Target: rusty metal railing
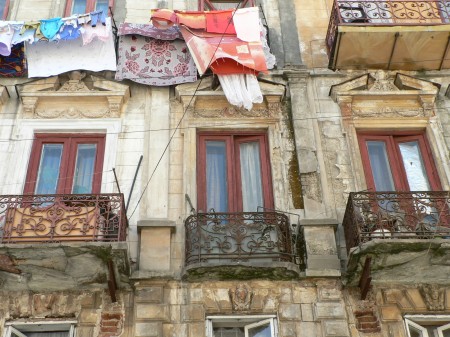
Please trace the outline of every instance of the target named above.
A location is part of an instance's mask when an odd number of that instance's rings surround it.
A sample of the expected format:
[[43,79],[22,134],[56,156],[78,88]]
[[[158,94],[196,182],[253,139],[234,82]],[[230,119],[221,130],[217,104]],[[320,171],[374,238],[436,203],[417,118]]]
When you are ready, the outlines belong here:
[[67,241],[76,242],[94,241],[101,242],[124,241],[126,236],[127,221],[123,194],[69,194],[67,195],[10,195],[0,196],[0,243],[50,243]]
[[188,217],[185,222],[186,238],[186,254],[185,265],[188,266],[195,263],[206,262],[224,263],[229,262],[285,261],[299,264],[295,245],[288,217],[284,214],[276,212],[245,212],[241,213],[199,213]]
[[444,191],[415,191],[411,192],[366,192],[350,193],[343,222],[347,247],[347,251],[373,239],[428,239],[439,238],[450,239],[450,192]]
[[335,0],[332,8],[326,41],[328,51],[331,56],[335,46],[335,41],[337,37],[337,26],[341,25],[356,26],[394,26],[411,25],[415,26],[420,25],[435,25],[450,24],[450,1],[445,1],[439,0],[435,1],[413,0],[406,1],[402,0],[387,0],[383,1],[377,0]]

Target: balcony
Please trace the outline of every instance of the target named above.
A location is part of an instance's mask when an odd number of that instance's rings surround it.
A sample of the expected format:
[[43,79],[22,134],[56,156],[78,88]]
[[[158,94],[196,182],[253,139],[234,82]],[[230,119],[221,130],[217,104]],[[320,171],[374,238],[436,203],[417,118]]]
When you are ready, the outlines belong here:
[[113,242],[124,241],[126,237],[127,218],[126,218],[123,195],[119,194],[105,194],[93,195],[69,194],[67,195],[18,195],[0,196],[0,233],[1,243],[7,244],[16,243],[56,243],[66,241],[77,242]]
[[395,70],[438,70],[450,68],[450,58],[448,54],[450,25],[450,1],[421,1],[415,0],[409,1],[387,0],[383,1],[377,0],[335,0],[333,5],[326,39],[326,43],[329,57],[329,68],[334,70],[339,69],[372,69]]
[[371,257],[373,278],[379,281],[384,280],[408,282],[425,282],[430,278],[434,280],[443,277],[447,281],[446,270],[450,271],[450,267],[447,262],[450,257],[450,193],[446,191],[435,191],[417,192],[366,192],[350,193],[343,221],[347,249],[349,256],[347,272],[350,282],[357,283],[367,257]]
[[273,279],[291,279],[298,276],[304,265],[304,240],[302,234],[293,234],[288,218],[285,214],[274,212],[246,212],[242,213],[199,213],[188,217],[185,222],[186,237],[185,246],[185,279],[201,279],[202,277],[224,279],[249,279],[263,277]]
[[113,300],[115,295],[115,289],[126,287],[129,271],[126,238],[127,222],[123,194],[69,194],[67,195],[12,195],[0,196],[0,276],[3,288],[12,291],[26,289],[37,291],[47,291],[81,289],[108,288]]

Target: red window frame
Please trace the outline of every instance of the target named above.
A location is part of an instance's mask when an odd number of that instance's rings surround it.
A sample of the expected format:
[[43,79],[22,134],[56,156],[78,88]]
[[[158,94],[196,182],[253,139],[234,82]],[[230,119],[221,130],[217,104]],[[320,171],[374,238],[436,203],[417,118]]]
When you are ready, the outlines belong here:
[[8,16],[9,12],[10,0],[5,0],[5,3],[3,9],[3,16],[2,14],[1,20],[6,20]]
[[24,190],[24,194],[34,194],[42,151],[43,144],[63,144],[63,149],[60,170],[60,176],[58,179],[57,194],[68,194],[72,193],[72,187],[76,162],[77,144],[97,144],[96,159],[94,169],[94,175],[92,185],[92,194],[100,193],[101,189],[101,183],[105,145],[105,134],[35,134],[35,138],[33,143]]
[[[72,13],[73,2],[77,0],[67,0],[64,14],[66,17],[70,16],[74,14],[85,14],[83,13]],[[89,13],[95,11],[96,5],[96,0],[86,0],[86,6],[85,13]],[[108,8],[113,8],[114,4],[114,0],[109,0]]]
[[264,207],[269,208],[273,208],[273,194],[268,141],[267,134],[259,132],[248,133],[228,132],[199,132],[197,139],[198,143],[197,150],[197,193],[198,209],[207,212],[206,169],[206,141],[224,141],[226,145],[227,163],[228,201],[228,206],[229,212],[243,212],[241,176],[241,170],[239,156],[239,145],[245,142],[256,141],[260,144],[260,153],[261,169],[262,187]]
[[406,133],[399,132],[394,134],[380,133],[358,133],[358,139],[365,176],[368,189],[375,191],[376,189],[366,143],[368,141],[384,141],[386,145],[387,154],[395,187],[397,191],[410,191],[406,173],[398,144],[404,142],[416,141],[418,142],[431,190],[441,190],[442,188],[431,150],[424,132]]

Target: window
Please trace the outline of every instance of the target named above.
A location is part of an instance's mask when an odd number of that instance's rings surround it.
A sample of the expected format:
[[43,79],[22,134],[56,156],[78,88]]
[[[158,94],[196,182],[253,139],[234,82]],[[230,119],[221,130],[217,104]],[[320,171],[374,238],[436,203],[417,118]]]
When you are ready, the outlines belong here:
[[206,319],[207,327],[207,337],[274,337],[278,336],[278,332],[276,324],[276,320],[275,316],[211,316]]
[[361,134],[359,138],[362,159],[368,188],[377,191],[421,191],[440,190],[441,188],[437,173],[428,143],[424,134],[404,135],[375,135]]
[[25,193],[36,194],[54,194],[58,193],[65,194],[72,193],[76,194],[83,193],[99,193],[102,173],[105,141],[105,136],[96,134],[91,135],[85,134],[36,134],[31,154],[25,187]]
[[434,316],[418,315],[413,315],[407,316],[405,318],[406,329],[409,337],[450,337],[450,316],[438,315]]
[[73,337],[75,334],[75,322],[35,322],[33,323],[7,323],[6,329],[4,337]]
[[235,133],[231,134],[223,133],[200,133],[198,138],[199,142],[198,153],[198,201],[199,209],[207,212],[211,210],[218,212],[256,212],[261,207],[273,208],[272,186],[271,182],[269,158],[266,134],[259,133],[247,134]]
[[0,20],[6,20],[8,15],[9,7],[10,0],[0,0]]
[[73,14],[79,14],[88,13],[99,10],[103,10],[105,13],[109,13],[109,7],[113,8],[114,0],[68,0],[66,4],[65,16],[69,16]]

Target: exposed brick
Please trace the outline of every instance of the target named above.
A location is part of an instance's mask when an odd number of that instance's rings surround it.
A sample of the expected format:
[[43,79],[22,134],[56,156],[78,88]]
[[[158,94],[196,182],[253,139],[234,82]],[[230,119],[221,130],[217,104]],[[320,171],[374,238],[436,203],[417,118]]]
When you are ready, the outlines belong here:
[[101,327],[100,331],[101,333],[110,332],[117,333],[119,331],[117,327]]
[[122,319],[122,314],[118,313],[102,313],[102,320],[107,320],[114,319],[118,320]]
[[116,326],[118,325],[120,321],[116,320],[102,320],[101,325],[102,326]]

